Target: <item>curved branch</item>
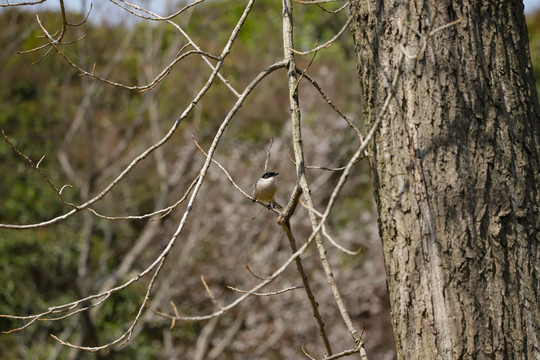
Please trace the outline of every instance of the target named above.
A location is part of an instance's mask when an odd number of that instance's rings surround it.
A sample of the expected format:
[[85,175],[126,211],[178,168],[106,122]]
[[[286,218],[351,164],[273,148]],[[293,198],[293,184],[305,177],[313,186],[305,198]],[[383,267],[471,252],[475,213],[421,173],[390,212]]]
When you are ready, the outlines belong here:
[[[49,308],[48,311],[36,315],[26,316],[0,315],[0,317],[25,320],[31,320],[26,324],[19,328],[8,331],[6,332],[12,332],[21,330],[31,325],[38,320],[47,320],[43,317],[56,313],[70,311],[85,302],[91,300],[100,299],[125,288],[144,277],[158,267],[154,275],[153,280],[157,275],[161,267],[174,245],[184,227],[200,189],[218,144],[226,128],[235,114],[241,107],[247,97],[253,90],[263,79],[274,71],[286,66],[286,61],[280,61],[263,70],[246,88],[218,129],[208,153],[204,164],[200,171],[198,179],[193,191],[186,209],[175,232],[162,252],[152,264],[151,264],[143,271],[123,284],[98,294],[91,295],[73,302]],[[135,324],[120,338],[104,346],[109,347],[119,343],[129,337]],[[142,311],[142,304],[139,313],[134,321],[138,321]],[[89,350],[95,348],[80,348],[84,350],[95,351],[104,347],[100,347],[95,350]],[[150,286],[147,291],[146,298],[149,298]],[[76,346],[65,342],[65,345],[74,347]],[[252,5],[254,0],[249,3]],[[226,311],[224,307],[222,311]]]
[[35,5],[43,3],[48,0],[37,0],[39,1],[26,2],[14,3],[0,4],[0,7],[9,7],[24,6],[28,6]]
[[[168,141],[176,131],[183,120],[187,117],[211,86],[217,76],[227,54],[229,54],[231,47],[247,17],[253,5],[254,0],[251,0],[246,6],[245,10],[231,34],[227,43],[214,70],[205,84],[180,116],[174,123],[165,136],[159,141],[145,150],[130,163],[104,190],[88,201],[65,214],[49,220],[39,223],[24,225],[0,224],[0,228],[17,229],[31,229],[51,225],[65,220],[74,214],[89,207],[100,200],[128,174],[134,167],[151,153],[160,147]],[[246,89],[243,95],[239,98],[237,103],[241,105],[247,96],[246,91],[251,92],[254,87],[267,75],[278,68],[284,67],[283,61],[275,64],[264,70]],[[239,109],[235,108],[233,115]]]
[[300,55],[305,55],[321,50],[321,49],[330,47],[345,31],[348,27],[352,19],[353,18],[349,16],[349,17],[344,25],[340,31],[332,38],[325,43],[314,48],[310,50],[302,52],[300,51],[295,50],[294,48],[290,48],[290,51]]
[[[195,49],[201,53],[203,59],[212,70],[213,72],[215,68],[211,63],[206,55],[180,26],[172,21],[170,20],[189,8],[203,2],[204,0],[198,0],[186,6],[176,13],[167,17],[162,17],[151,11],[125,1],[108,0],[114,4],[136,16],[143,19],[155,21],[164,21],[176,28],[188,41]],[[231,91],[237,97],[241,96],[232,86],[227,79],[226,79],[218,72],[218,77]],[[130,9],[132,8],[150,15],[151,16],[144,16]],[[232,31],[235,32],[236,28]]]
[[45,156],[44,154],[36,165],[28,156],[27,156],[18,150],[9,140],[4,130],[2,130],[2,134],[6,143],[12,148],[12,150],[24,159],[46,182],[53,190],[63,205],[69,206],[75,208],[75,205],[65,201],[61,194],[65,187],[74,187],[70,185],[65,185],[59,190],[43,172],[38,168]]
[[171,320],[172,321],[197,321],[208,320],[221,315],[235,307],[254,294],[259,290],[263,288],[272,282],[283,273],[296,258],[302,255],[313,240],[314,236],[310,236],[304,245],[301,247],[294,253],[273,273],[267,278],[249,290],[245,291],[239,298],[215,312],[206,315],[194,316],[183,316],[176,313],[175,315],[171,315],[154,310],[153,311],[158,315]]
[[125,333],[113,341],[105,345],[94,347],[88,347],[75,345],[68,342],[60,339],[56,336],[54,334],[50,334],[53,338],[63,345],[74,348],[87,351],[94,352],[111,348],[111,347],[116,345],[120,346],[124,345],[130,341],[132,336],[133,330],[137,324],[143,313],[147,303],[149,300],[151,291],[159,273],[162,268],[165,261],[165,257],[163,257],[160,262],[154,274],[151,279],[149,284],[144,298],[140,306],[137,314],[131,325]]

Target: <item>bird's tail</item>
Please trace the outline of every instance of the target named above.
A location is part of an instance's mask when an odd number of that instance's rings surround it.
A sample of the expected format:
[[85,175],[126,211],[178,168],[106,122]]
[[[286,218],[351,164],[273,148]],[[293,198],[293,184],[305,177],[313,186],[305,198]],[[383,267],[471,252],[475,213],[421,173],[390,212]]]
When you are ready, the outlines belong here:
[[280,204],[275,201],[275,199],[272,199],[271,204],[276,208],[282,210],[280,209],[284,209],[283,208]]

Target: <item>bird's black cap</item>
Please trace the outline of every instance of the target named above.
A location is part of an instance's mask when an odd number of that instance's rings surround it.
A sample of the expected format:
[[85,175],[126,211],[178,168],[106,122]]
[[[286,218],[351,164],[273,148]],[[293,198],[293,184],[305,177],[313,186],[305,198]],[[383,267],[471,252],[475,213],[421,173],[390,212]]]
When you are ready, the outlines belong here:
[[266,179],[279,175],[279,173],[275,172],[265,172],[262,177],[262,178]]

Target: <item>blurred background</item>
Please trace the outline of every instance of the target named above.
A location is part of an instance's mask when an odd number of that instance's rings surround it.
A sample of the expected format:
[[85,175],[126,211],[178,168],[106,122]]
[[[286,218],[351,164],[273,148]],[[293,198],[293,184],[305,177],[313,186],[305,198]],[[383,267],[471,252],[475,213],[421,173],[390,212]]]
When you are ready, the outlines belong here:
[[[62,26],[58,8],[46,6],[0,9],[0,126],[14,145],[35,162],[46,155],[39,167],[58,188],[70,183],[63,193],[65,200],[79,204],[101,192],[133,158],[163,137],[209,77],[210,69],[196,54],[179,62],[165,80],[149,92],[128,91],[82,76],[54,51],[45,56],[46,49],[18,54],[45,44],[34,13],[52,34]],[[303,288],[275,296],[253,297],[215,320],[200,322],[177,322],[171,330],[169,321],[147,311],[136,328],[132,341],[109,354],[81,352],[58,345],[49,333],[76,344],[101,345],[112,341],[129,327],[144,296],[149,279],[145,279],[116,294],[96,309],[56,322],[39,322],[21,332],[0,336],[0,359],[303,359],[302,347],[317,358],[325,351]],[[107,220],[83,211],[54,226],[22,231],[0,229],[0,314],[27,315],[120,285],[147,267],[161,253],[175,230],[186,205],[182,204],[166,216],[156,220]],[[291,254],[289,243],[270,212],[264,211],[252,220],[261,208],[238,193],[217,166],[212,165],[185,229],[157,281],[149,305],[152,309],[172,314],[171,301],[182,315],[204,315],[217,310],[199,279],[203,275],[220,305],[228,304],[240,295],[226,286],[248,289],[260,282],[246,268],[263,277],[275,271]],[[369,165],[365,159],[356,166],[327,225],[333,238],[349,250],[364,249],[358,256],[348,255],[327,244],[328,256],[345,303],[358,329],[364,329],[363,337],[370,360],[395,359],[395,354],[381,245],[377,233],[377,217],[372,195]],[[193,139],[207,150],[218,127],[237,99],[222,82],[217,81],[168,142],[149,156],[92,209],[106,216],[144,215],[179,201],[199,172],[205,158]],[[108,2],[94,3],[88,23],[69,28],[65,40],[85,39],[61,47],[66,56],[83,68],[122,84],[139,85],[150,83],[187,43],[171,25],[139,20]],[[288,94],[285,71],[278,71],[264,81],[252,94],[226,130],[215,157],[247,193],[264,171],[267,144],[273,138],[269,168],[280,173],[277,201],[285,204],[294,186],[296,176],[290,132]],[[41,178],[3,141],[0,145],[0,223],[20,224],[39,223],[69,211]],[[280,2],[258,0],[221,72],[239,93],[262,70],[283,57]],[[359,145],[357,136],[306,80],[299,88],[307,166],[343,167]],[[330,98],[361,129],[359,92],[352,39],[348,30],[335,44],[317,54],[308,71]],[[199,46],[211,55],[220,53],[245,6],[243,1],[207,1],[175,19]],[[314,246],[302,257],[335,352],[354,346],[337,310]],[[317,7],[295,4],[295,48],[305,51],[333,37],[346,21],[347,13],[330,14]],[[310,168],[308,174],[317,210],[323,209],[341,173]],[[525,1],[532,57],[536,79],[540,78],[540,13],[536,1]],[[312,231],[306,209],[298,208],[291,226],[300,245]],[[274,291],[302,284],[294,265],[264,291]],[[67,1],[68,20],[80,23],[89,7],[89,1]],[[138,3],[166,14],[178,6],[177,1]],[[0,330],[6,331],[23,323],[0,317]],[[298,67],[307,68],[312,57],[298,56]]]

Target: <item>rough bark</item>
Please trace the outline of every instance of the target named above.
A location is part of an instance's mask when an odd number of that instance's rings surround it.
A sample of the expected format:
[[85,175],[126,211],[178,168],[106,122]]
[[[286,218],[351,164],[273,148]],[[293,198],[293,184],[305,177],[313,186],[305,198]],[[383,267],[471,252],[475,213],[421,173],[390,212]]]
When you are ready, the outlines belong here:
[[[394,98],[370,148],[374,185],[392,309],[392,316],[399,358],[418,359],[540,359],[540,146],[540,113],[528,48],[528,39],[521,0],[483,0],[439,1],[357,0],[351,5],[351,28],[354,36],[363,104],[363,117],[368,130],[388,91],[392,77],[399,65],[402,70]],[[410,55],[421,50],[423,38],[427,40],[425,49],[417,60],[406,59],[400,63],[401,44]],[[461,22],[426,37],[429,32],[461,18]]]

